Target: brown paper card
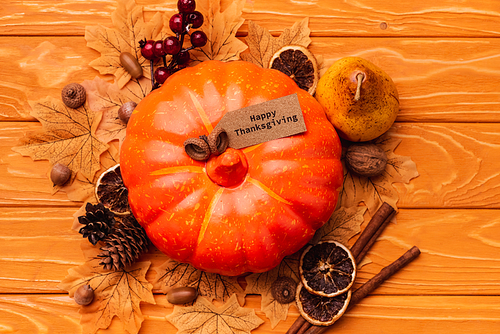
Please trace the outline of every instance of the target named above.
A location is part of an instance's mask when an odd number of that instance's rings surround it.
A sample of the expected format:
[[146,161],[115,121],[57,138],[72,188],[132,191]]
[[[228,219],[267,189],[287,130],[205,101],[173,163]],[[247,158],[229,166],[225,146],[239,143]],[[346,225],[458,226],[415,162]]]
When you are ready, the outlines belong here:
[[217,125],[216,129],[221,127],[226,131],[229,141],[229,146],[238,149],[289,136],[304,132],[307,130],[298,98],[296,93],[287,96],[275,99],[226,113]]

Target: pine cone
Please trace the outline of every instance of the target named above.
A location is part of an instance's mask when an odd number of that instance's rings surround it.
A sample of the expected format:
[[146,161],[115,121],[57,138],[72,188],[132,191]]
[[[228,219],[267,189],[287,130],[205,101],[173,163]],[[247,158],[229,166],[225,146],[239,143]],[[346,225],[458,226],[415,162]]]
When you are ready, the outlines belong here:
[[84,238],[88,238],[90,242],[94,245],[99,241],[105,238],[111,230],[111,229],[115,224],[114,214],[109,210],[101,203],[94,205],[87,203],[86,208],[86,215],[78,217],[78,222],[84,225],[79,231],[83,236]]
[[100,248],[102,252],[97,256],[101,258],[100,266],[101,265],[107,270],[121,270],[135,262],[135,261],[142,253],[148,249],[149,244],[149,240],[144,230],[132,215],[130,215],[121,222],[116,225],[104,241],[106,246]]

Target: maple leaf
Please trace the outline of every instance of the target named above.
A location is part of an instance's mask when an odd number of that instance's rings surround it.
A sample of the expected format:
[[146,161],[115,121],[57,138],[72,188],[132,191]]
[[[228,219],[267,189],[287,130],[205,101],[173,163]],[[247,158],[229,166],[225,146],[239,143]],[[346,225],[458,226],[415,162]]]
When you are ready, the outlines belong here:
[[188,333],[193,334],[212,333],[223,334],[246,333],[250,334],[250,331],[260,326],[264,321],[258,317],[253,309],[245,309],[239,305],[236,295],[232,295],[230,299],[223,305],[219,307],[216,306],[206,299],[202,297],[198,298],[194,305],[189,307],[183,307],[175,306],[173,312],[165,318],[178,329],[178,334]]
[[246,277],[247,286],[244,293],[251,294],[259,294],[262,296],[261,303],[261,309],[271,321],[271,327],[274,329],[281,320],[285,320],[287,318],[289,307],[296,302],[294,301],[287,304],[282,304],[275,300],[271,292],[271,286],[277,278],[283,276],[290,277],[297,282],[300,282],[299,265],[299,260],[302,253],[302,250],[289,256],[285,257],[279,265],[272,270],[262,273],[255,273]]
[[120,60],[120,54],[123,52],[128,52],[134,56],[143,68],[144,76],[150,79],[150,61],[145,59],[142,55],[140,51],[139,41],[145,39],[159,40],[164,38],[168,35],[164,23],[163,14],[157,12],[149,22],[145,22],[143,18],[143,7],[137,6],[134,0],[118,0],[118,7],[112,14],[113,29],[102,26],[86,26],[85,33],[85,38],[88,46],[100,52],[101,56],[90,63],[90,65],[102,74],[111,74],[115,76],[115,81],[120,89],[126,85],[132,77],[122,66]]
[[57,163],[65,164],[72,172],[72,179],[79,172],[86,177],[92,179],[94,175],[100,168],[99,159],[101,154],[109,147],[97,139],[95,132],[103,114],[91,110],[86,103],[77,109],[72,109],[65,106],[62,101],[49,97],[38,102],[29,101],[32,108],[31,115],[39,120],[42,125],[42,130],[29,133],[21,139],[20,146],[14,147],[13,150],[25,156],[29,156],[34,160],[48,160],[52,166]]
[[392,138],[386,134],[373,142],[382,148],[386,153],[388,159],[385,171],[379,176],[368,178],[355,175],[349,172],[344,163],[344,177],[343,188],[339,197],[339,205],[347,207],[356,206],[363,201],[372,215],[377,208],[381,206],[384,201],[390,204],[393,208],[397,209],[396,205],[399,198],[397,191],[392,185],[395,182],[406,183],[419,175],[415,164],[410,157],[401,156],[394,153],[395,148],[399,145],[401,139]]
[[145,275],[151,264],[149,261],[135,263],[126,269],[119,271],[106,271],[98,264],[99,260],[96,257],[99,251],[98,247],[90,247],[86,241],[82,246],[83,251],[88,259],[83,265],[68,270],[68,276],[57,286],[61,289],[69,292],[69,296],[73,297],[75,292],[81,285],[88,284],[94,289],[95,296],[93,301],[90,305],[81,307],[80,311],[82,315],[81,322],[84,333],[95,333],[101,328],[107,328],[115,315],[122,321],[123,329],[131,333],[137,333],[144,319],[140,307],[141,302],[155,304],[152,289],[152,284],[146,280]]
[[161,288],[164,293],[167,293],[171,288],[175,287],[190,286],[198,289],[200,295],[209,299],[210,301],[215,300],[226,302],[233,294],[237,296],[239,301],[244,305],[245,299],[245,294],[238,282],[237,277],[227,276],[201,271],[188,264],[178,262],[172,259],[169,259],[160,266],[154,269],[157,273],[155,281],[153,283],[155,288]]
[[106,143],[115,140],[119,140],[120,146],[126,134],[126,124],[118,117],[118,111],[123,104],[130,101],[134,102],[138,104],[151,90],[151,81],[144,77],[138,79],[133,79],[120,89],[116,84],[112,84],[97,77],[92,80],[87,80],[82,83],[86,90],[88,103],[91,109],[101,111],[103,115],[102,119],[96,131],[96,137]]
[[76,202],[83,202],[88,201],[93,203],[97,202],[95,195],[95,186],[100,175],[106,170],[119,163],[119,153],[115,143],[111,143],[107,151],[102,154],[100,158],[100,168],[92,179],[86,177],[80,173],[78,173],[72,183],[61,187],[60,190],[66,193],[69,200]]
[[245,20],[240,16],[246,0],[238,0],[225,3],[222,8],[220,0],[197,0],[197,9],[203,14],[205,19],[203,24],[200,29],[207,35],[208,41],[206,45],[201,48],[194,49],[190,52],[193,63],[209,60],[216,60],[227,61],[239,59],[240,53],[246,49],[247,45],[236,37],[236,33]]
[[329,240],[337,241],[345,245],[347,245],[350,239],[361,231],[360,227],[364,221],[364,213],[366,212],[367,208],[363,206],[360,207],[357,206],[348,208],[344,207],[337,208],[327,223],[317,231],[311,242],[313,245],[320,241]]
[[241,58],[246,61],[251,62],[263,68],[268,68],[272,56],[281,48],[288,45],[299,45],[307,48],[311,41],[310,36],[310,30],[308,27],[308,18],[306,18],[297,22],[290,28],[286,28],[279,37],[274,38],[268,30],[251,21],[248,24],[248,35],[245,39],[248,45],[248,50],[241,54]]

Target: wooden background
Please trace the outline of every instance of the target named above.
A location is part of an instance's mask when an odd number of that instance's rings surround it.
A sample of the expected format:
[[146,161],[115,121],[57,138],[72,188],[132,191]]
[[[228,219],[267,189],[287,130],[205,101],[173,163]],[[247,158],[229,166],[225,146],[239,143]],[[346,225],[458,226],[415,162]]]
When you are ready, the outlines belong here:
[[[313,38],[311,49],[328,63],[345,56],[361,56],[380,66],[394,79],[400,93],[401,109],[391,135],[403,139],[395,153],[412,157],[421,175],[409,183],[395,185],[400,193],[398,223],[390,225],[368,255],[373,262],[360,270],[359,279],[365,281],[415,244],[423,251],[419,258],[384,284],[339,321],[330,333],[494,333],[500,329],[500,4],[498,0],[409,0],[397,1],[375,0],[343,1],[321,0],[248,0],[244,10],[243,18],[254,21],[276,34],[308,15]],[[99,54],[85,45],[84,30],[86,25],[111,25],[110,15],[116,6],[115,0],[2,0],[0,8],[0,333],[80,333],[78,307],[57,285],[66,275],[68,269],[82,263],[83,257],[79,248],[80,235],[71,229],[73,214],[81,204],[69,201],[64,194],[51,195],[48,161],[35,162],[10,150],[27,131],[41,126],[29,116],[28,100],[34,100],[50,95],[57,97],[65,84],[93,78],[98,74],[87,64]],[[143,305],[145,320],[140,333],[174,333],[176,329],[163,318],[171,309],[163,295],[157,294],[157,305]],[[284,333],[299,314],[293,306],[287,321],[281,322],[274,331],[260,309],[260,296],[247,297],[246,307],[255,307],[258,316],[267,321],[254,333]],[[137,0],[145,9],[146,20],[160,9],[174,13],[174,0]],[[107,332],[120,333],[120,326],[115,322]],[[247,32],[246,23],[239,32],[243,38]]]

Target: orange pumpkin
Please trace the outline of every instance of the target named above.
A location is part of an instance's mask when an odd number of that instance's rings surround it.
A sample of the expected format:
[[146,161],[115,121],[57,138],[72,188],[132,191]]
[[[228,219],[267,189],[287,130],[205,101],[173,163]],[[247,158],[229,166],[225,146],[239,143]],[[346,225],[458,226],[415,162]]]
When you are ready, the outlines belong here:
[[[329,218],[334,210],[342,181],[341,148],[339,139],[320,104],[306,92],[302,90],[287,76],[277,70],[263,69],[250,63],[241,61],[231,62],[206,61],[196,66],[184,69],[171,76],[164,84],[141,101],[129,121],[126,136],[121,149],[121,170],[124,182],[129,192],[129,202],[135,216],[157,248],[173,259],[191,264],[201,270],[228,275],[237,275],[247,272],[264,272],[278,265],[283,257],[298,251]],[[226,112],[295,93],[297,92],[307,129],[304,133],[237,150],[230,147],[219,156],[211,156],[208,161],[195,161],[186,154],[183,144],[186,139],[209,134]]]

